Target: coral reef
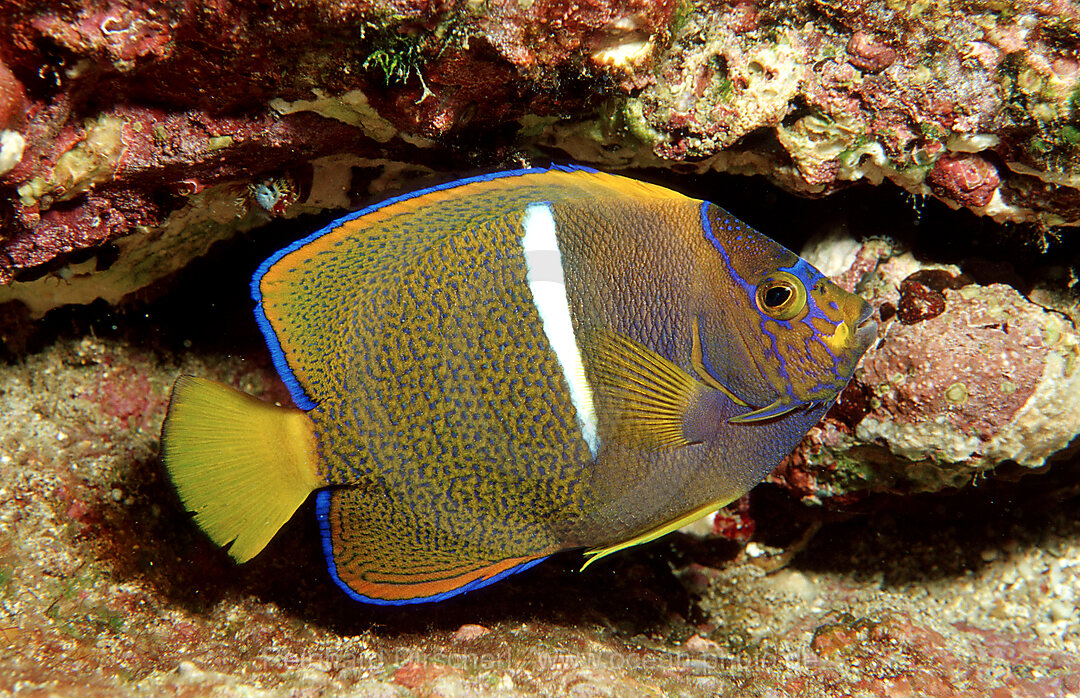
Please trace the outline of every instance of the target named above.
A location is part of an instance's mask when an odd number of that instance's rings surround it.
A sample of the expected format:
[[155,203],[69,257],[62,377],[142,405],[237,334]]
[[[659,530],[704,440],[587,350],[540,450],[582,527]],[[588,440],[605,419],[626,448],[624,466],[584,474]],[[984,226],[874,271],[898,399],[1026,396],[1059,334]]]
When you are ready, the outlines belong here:
[[[1080,15],[1073,4],[1020,0],[1008,3],[776,2],[705,4],[604,0],[484,4],[339,2],[269,5],[240,0],[199,8],[147,0],[107,3],[9,2],[0,20],[0,222],[0,300],[22,299],[36,314],[64,303],[116,298],[164,276],[216,239],[252,227],[251,217],[268,213],[248,191],[264,180],[287,178],[295,183],[294,194],[268,212],[276,217],[349,204],[372,194],[370,161],[442,172],[497,165],[547,152],[607,166],[650,165],[684,172],[711,169],[762,173],[793,190],[821,195],[859,179],[896,184],[1005,221],[1036,223],[1041,231],[1080,223],[1077,173]],[[199,197],[208,188],[235,201],[231,212]],[[100,269],[113,271],[98,289],[82,280]]]
[[[891,181],[915,193],[928,194],[1003,221],[1036,221],[1047,227],[1078,223],[1075,142],[1080,71],[1074,55],[1080,36],[1080,11],[1073,5],[1030,2],[945,4],[875,1],[843,4],[823,0],[803,3],[745,2],[718,5],[688,13],[674,35],[671,49],[658,58],[658,77],[637,94],[615,100],[614,118],[595,120],[600,127],[557,125],[548,142],[582,157],[614,164],[652,164],[763,173],[790,189],[815,194],[830,192],[854,180]],[[624,134],[632,134],[644,148],[618,148]],[[599,148],[595,132],[607,135]]]
[[[0,11],[0,692],[333,695],[1080,695],[1076,438],[1080,430],[1079,261],[1072,229],[1080,220],[1080,8],[1062,0],[970,0],[964,3],[830,0],[703,2],[604,0],[465,3],[402,1],[173,3],[160,0],[6,0]],[[246,278],[259,260],[327,218],[386,193],[486,168],[517,166],[550,158],[625,169],[725,206],[803,255],[878,308],[880,337],[836,406],[762,487],[682,534],[577,574],[578,558],[568,554],[490,589],[424,609],[376,609],[349,603],[325,575],[309,505],[252,564],[238,569],[193,528],[157,463],[158,434],[172,380],[181,371],[214,377],[269,399],[287,401],[249,314]],[[867,220],[845,217],[867,199],[882,210]]]

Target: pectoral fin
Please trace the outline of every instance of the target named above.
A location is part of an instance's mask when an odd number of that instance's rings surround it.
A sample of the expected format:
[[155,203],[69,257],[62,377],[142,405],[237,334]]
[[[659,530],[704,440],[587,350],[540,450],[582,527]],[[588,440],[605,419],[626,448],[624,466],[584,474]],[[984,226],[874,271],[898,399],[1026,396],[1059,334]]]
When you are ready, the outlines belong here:
[[588,368],[598,406],[598,413],[603,414],[607,426],[600,439],[620,439],[648,450],[680,447],[692,443],[687,437],[684,423],[687,415],[705,389],[698,381],[674,364],[642,344],[607,330],[597,329],[583,334],[582,339],[590,357]]

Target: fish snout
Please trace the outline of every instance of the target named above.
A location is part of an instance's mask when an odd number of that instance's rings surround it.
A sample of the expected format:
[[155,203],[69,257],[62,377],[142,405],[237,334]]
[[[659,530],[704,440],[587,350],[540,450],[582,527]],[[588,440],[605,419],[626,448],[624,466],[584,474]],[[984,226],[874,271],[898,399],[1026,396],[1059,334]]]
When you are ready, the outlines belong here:
[[877,322],[875,318],[875,308],[868,303],[864,303],[857,322],[855,330],[855,335],[856,345],[860,347],[860,354],[868,348],[877,337]]

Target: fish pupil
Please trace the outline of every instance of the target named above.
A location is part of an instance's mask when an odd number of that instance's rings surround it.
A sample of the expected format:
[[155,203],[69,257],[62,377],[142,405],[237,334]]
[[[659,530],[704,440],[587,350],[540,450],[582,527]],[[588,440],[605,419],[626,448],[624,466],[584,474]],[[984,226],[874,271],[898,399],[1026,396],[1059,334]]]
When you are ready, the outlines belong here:
[[769,308],[778,308],[786,303],[792,297],[792,290],[784,286],[775,286],[766,290],[764,297],[765,305]]

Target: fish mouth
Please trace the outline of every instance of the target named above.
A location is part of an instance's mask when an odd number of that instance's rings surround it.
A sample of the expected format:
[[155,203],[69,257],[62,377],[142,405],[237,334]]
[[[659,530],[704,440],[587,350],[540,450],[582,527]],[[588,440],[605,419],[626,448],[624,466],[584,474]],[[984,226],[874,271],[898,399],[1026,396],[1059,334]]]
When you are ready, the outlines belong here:
[[877,323],[874,318],[875,308],[865,303],[857,324],[855,334],[858,344],[863,347],[869,347],[877,335]]

